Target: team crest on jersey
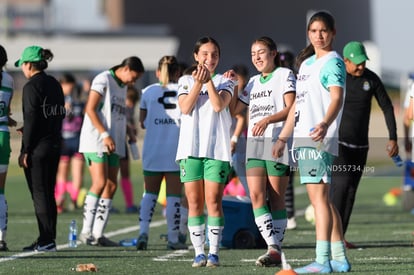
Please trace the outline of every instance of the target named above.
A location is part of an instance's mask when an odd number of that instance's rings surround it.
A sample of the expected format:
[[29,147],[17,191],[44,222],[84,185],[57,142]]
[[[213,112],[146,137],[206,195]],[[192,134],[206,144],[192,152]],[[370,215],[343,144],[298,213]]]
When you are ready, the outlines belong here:
[[371,87],[370,88],[370,83],[368,81],[364,81],[363,86],[363,90],[365,91],[369,91]]

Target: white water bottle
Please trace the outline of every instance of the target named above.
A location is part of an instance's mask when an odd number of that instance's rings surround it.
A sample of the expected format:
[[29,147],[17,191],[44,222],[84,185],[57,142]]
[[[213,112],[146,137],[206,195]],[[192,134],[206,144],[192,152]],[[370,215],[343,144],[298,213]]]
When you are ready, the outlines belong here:
[[76,248],[77,246],[77,227],[76,220],[72,220],[69,227],[68,245],[71,248]]
[[138,160],[139,158],[139,153],[138,149],[137,144],[136,142],[129,142],[130,151],[132,156],[133,161],[134,160]]

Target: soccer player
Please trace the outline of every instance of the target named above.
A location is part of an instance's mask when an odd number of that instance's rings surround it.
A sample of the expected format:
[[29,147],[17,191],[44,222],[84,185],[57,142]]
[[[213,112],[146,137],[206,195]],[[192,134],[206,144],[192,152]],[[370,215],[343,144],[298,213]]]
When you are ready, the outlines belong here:
[[10,137],[9,126],[16,126],[16,122],[10,117],[11,113],[11,107],[10,109],[14,88],[14,82],[12,77],[8,73],[3,71],[3,69],[8,60],[7,53],[3,46],[0,45],[0,102],[3,104],[0,104],[0,251],[7,251],[8,249],[6,241],[8,214],[8,207],[5,195],[5,185],[11,151],[10,144]]
[[332,45],[336,34],[335,21],[332,15],[324,11],[319,11],[312,15],[307,26],[307,34],[310,44],[299,53],[297,60],[299,69],[297,78],[295,107],[291,109],[285,125],[273,149],[274,157],[283,155],[287,139],[294,131],[294,140],[301,184],[306,184],[308,195],[315,212],[316,248],[316,258],[314,262],[303,267],[295,269],[297,274],[314,273],[348,272],[351,268],[346,256],[340,218],[337,210],[330,200],[329,195],[330,184],[332,180],[329,168],[338,152],[337,138],[343,105],[346,72],[344,63],[340,55],[334,51]]
[[[178,96],[178,103],[182,114],[178,147],[176,159],[180,164],[180,177],[184,185],[189,208],[188,219],[188,228],[195,253],[195,257],[192,267],[198,267],[207,266],[212,267],[219,266],[219,249],[224,223],[224,217],[222,205],[223,190],[229,174],[231,157],[230,146],[230,137],[231,117],[228,107],[231,100],[235,83],[235,74],[228,72],[223,75],[216,72],[220,57],[220,48],[218,42],[210,37],[202,37],[196,42],[193,52],[193,56],[198,65],[191,75],[184,75],[179,79]],[[207,228],[209,243],[209,252],[206,258],[204,249],[206,228],[204,209],[206,203],[208,213]]]
[[142,62],[137,56],[125,58],[122,63],[100,73],[93,79],[85,109],[85,116],[81,131],[79,150],[83,154],[91,175],[92,184],[85,198],[83,216],[83,225],[79,239],[84,243],[89,245],[110,246],[118,246],[118,243],[112,241],[104,236],[103,232],[108,221],[113,197],[117,188],[117,178],[119,170],[119,158],[125,156],[126,124],[125,108],[127,85],[134,85],[135,81],[143,75],[144,69]]
[[[238,114],[249,106],[246,156],[247,162],[247,180],[256,224],[268,247],[266,253],[257,259],[256,266],[275,266],[281,264],[281,247],[287,223],[287,216],[284,197],[290,174],[289,155],[287,151],[282,157],[272,157],[272,145],[276,141],[295,98],[295,87],[296,79],[292,70],[280,66],[280,61],[276,43],[270,38],[265,36],[254,40],[251,46],[251,60],[259,73],[251,78],[232,109],[234,114]],[[267,202],[269,198],[270,210]]]
[[180,76],[180,69],[179,64],[175,56],[163,56],[159,61],[156,73],[159,83],[152,84],[144,88],[140,105],[140,122],[141,128],[146,129],[143,146],[143,157],[142,155],[145,192],[141,201],[139,217],[140,233],[137,242],[137,249],[142,250],[147,249],[149,226],[153,215],[163,178],[165,178],[166,186],[166,209],[168,249],[187,249],[184,238],[184,243],[179,240],[179,232],[182,186],[180,179],[179,166],[175,160],[178,142],[180,122],[180,111],[177,97],[178,85],[177,83]]

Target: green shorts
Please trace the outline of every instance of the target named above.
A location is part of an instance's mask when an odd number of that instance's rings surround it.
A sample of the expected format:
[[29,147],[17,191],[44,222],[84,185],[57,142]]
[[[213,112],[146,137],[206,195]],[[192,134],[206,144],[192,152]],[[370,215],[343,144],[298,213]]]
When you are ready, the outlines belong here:
[[167,171],[163,172],[157,171],[153,171],[143,170],[143,175],[146,176],[158,176],[166,174],[166,173],[175,174],[179,175],[179,171]]
[[331,169],[335,156],[331,154],[324,151],[320,151],[314,148],[306,147],[299,147],[296,154],[298,163],[298,167],[300,175],[300,180],[301,184],[311,183],[312,184],[319,183],[322,181],[325,183],[331,183]]
[[111,167],[116,167],[120,165],[119,157],[117,154],[113,154],[103,153],[102,156],[98,156],[98,154],[96,153],[83,153],[86,162],[89,166],[91,163],[91,162],[98,163],[109,163],[107,164]]
[[11,153],[10,140],[10,132],[0,131],[0,165],[8,165]]
[[228,180],[228,176],[231,169],[230,162],[223,161],[205,158],[198,158],[190,157],[180,161],[180,178],[182,183],[186,182],[195,181],[203,179],[210,181],[215,182],[222,184],[226,184]]
[[290,174],[290,166],[280,163],[274,161],[255,159],[248,159],[246,166],[247,170],[251,168],[261,167],[266,169],[267,175],[272,176],[278,176],[280,177],[285,176],[289,176]]

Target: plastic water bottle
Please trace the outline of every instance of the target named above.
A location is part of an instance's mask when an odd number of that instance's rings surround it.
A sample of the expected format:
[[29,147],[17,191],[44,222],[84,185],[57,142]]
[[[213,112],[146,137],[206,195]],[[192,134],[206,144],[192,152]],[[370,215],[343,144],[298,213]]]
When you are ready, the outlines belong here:
[[393,156],[392,159],[396,166],[399,167],[403,166],[404,162],[399,155],[395,155],[397,156]]
[[137,242],[137,239],[136,238],[132,238],[130,239],[125,239],[120,241],[119,244],[121,246],[127,247],[132,246],[136,246]]
[[72,220],[69,227],[68,245],[71,248],[76,248],[77,246],[77,227],[76,220]]
[[138,160],[139,158],[139,152],[136,142],[129,142],[129,145],[133,161],[134,160]]

